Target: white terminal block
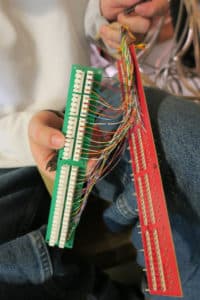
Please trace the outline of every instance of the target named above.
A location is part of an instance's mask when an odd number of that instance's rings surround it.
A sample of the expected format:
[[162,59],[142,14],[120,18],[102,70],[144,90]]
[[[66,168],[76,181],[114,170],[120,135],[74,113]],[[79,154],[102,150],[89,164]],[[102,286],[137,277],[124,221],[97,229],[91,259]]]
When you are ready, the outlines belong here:
[[50,234],[49,244],[50,246],[54,246],[56,243],[58,239],[59,232],[61,219],[62,219],[62,215],[65,199],[65,188],[67,184],[69,172],[69,166],[67,165],[65,165],[61,167],[61,176],[59,180],[58,186],[58,190],[57,195],[53,218],[52,225],[51,236]]
[[[66,134],[66,140],[63,153],[63,159],[72,159],[74,144],[75,140],[74,142],[75,133],[78,125],[78,114],[80,109],[81,101],[81,95],[75,94],[73,92],[72,97],[72,101],[70,111],[70,117],[69,117],[67,129]],[[75,102],[73,102],[74,100],[75,98]]]
[[60,248],[64,248],[66,240],[68,233],[69,226],[71,213],[73,201],[73,199],[75,188],[76,180],[78,172],[78,167],[73,166],[71,169],[71,172],[69,182],[69,187],[66,198],[67,200],[65,207],[63,218],[62,227],[60,236],[59,245]]
[[[70,159],[78,162],[81,157],[82,147],[85,133],[86,119],[88,112],[94,77],[94,72],[91,70],[86,73],[82,70],[76,68],[75,74],[74,83],[68,121],[65,138],[65,143],[63,151],[63,159]],[[63,165],[61,169],[57,192],[53,218],[52,223],[51,235],[50,236],[49,245],[54,246],[57,242],[59,247],[63,248],[65,246],[66,240],[69,234],[69,227],[74,196],[79,168],[78,166]]]
[[93,71],[88,71],[86,77],[86,79],[84,91],[85,94],[91,94],[92,88],[93,83],[94,73]]
[[75,77],[74,85],[73,90],[73,92],[78,93],[82,93],[83,86],[84,80],[85,72],[81,70],[76,70]]

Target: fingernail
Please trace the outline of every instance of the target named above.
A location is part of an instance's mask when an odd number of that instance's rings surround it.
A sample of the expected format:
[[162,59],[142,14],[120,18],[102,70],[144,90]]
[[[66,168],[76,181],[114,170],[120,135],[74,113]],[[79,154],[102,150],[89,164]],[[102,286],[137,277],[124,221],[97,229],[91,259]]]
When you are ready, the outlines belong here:
[[53,135],[51,138],[51,142],[53,146],[57,148],[61,148],[64,144],[64,138],[58,135]]

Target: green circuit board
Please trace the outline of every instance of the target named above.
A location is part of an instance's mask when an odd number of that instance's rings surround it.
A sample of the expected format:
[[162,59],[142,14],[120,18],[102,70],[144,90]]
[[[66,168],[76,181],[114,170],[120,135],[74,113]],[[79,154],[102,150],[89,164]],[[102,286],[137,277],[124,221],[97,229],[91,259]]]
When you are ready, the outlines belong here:
[[[68,93],[62,131],[66,138],[64,148],[60,149],[58,155],[56,174],[53,191],[47,229],[46,240],[50,246],[57,246],[61,248],[65,247],[69,248],[73,247],[76,228],[79,222],[81,208],[83,195],[83,190],[86,179],[86,170],[89,157],[88,152],[90,148],[90,143],[92,135],[92,130],[95,119],[94,113],[98,97],[98,91],[102,77],[102,70],[97,68],[88,67],[77,65],[72,66]],[[92,113],[90,113],[90,107],[92,107]]]

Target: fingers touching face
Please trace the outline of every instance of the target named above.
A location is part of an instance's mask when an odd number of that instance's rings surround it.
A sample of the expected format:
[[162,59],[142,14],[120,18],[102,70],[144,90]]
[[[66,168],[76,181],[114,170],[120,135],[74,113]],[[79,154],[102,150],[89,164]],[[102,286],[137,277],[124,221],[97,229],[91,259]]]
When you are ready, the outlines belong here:
[[120,24],[128,26],[129,30],[136,34],[145,34],[149,29],[151,25],[151,19],[145,18],[137,15],[131,16],[133,15],[127,15],[121,14],[118,16],[118,20]]
[[[128,26],[129,29],[135,34],[137,38],[141,39],[141,35],[143,35],[147,33],[151,26],[155,17],[163,15],[168,11],[169,5],[169,0],[153,0],[141,3],[141,1],[119,1],[112,2],[115,3],[115,8],[119,10],[115,20],[118,22],[114,22],[107,25],[103,25],[100,30],[100,35],[105,44],[110,47],[115,49],[119,48],[120,42],[120,26],[123,25]],[[129,7],[136,4],[133,12],[129,14],[125,14],[123,7]]]

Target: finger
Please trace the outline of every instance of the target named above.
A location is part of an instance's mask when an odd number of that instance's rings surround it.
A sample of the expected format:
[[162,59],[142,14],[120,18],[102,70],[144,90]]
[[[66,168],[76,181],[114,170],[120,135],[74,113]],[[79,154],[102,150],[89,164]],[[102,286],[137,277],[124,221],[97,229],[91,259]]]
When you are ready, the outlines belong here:
[[37,116],[31,120],[29,128],[29,135],[32,141],[37,144],[46,148],[53,149],[59,149],[64,146],[65,139],[63,134],[57,128],[61,128],[62,121],[59,117],[50,113],[51,115],[46,114],[46,115],[42,114],[38,116]]
[[149,18],[156,16],[161,16],[165,14],[168,11],[169,7],[169,1],[167,0],[151,0],[153,1],[148,1],[142,4],[138,4],[135,8],[135,13],[136,13],[141,16],[146,17],[151,17]]
[[[129,7],[136,4],[137,3],[141,1],[142,0],[115,0],[115,2],[113,5],[115,5],[115,7]],[[114,2],[113,0],[112,1]]]
[[129,30],[136,34],[146,34],[149,29],[151,25],[151,20],[148,19],[140,16],[127,16],[123,14],[120,14],[118,17],[118,21],[120,24],[128,26]]
[[100,34],[101,38],[105,41],[110,41],[114,43],[119,45],[120,41],[121,34],[120,29],[120,24],[118,23],[114,23],[110,25],[103,25],[100,29]]

